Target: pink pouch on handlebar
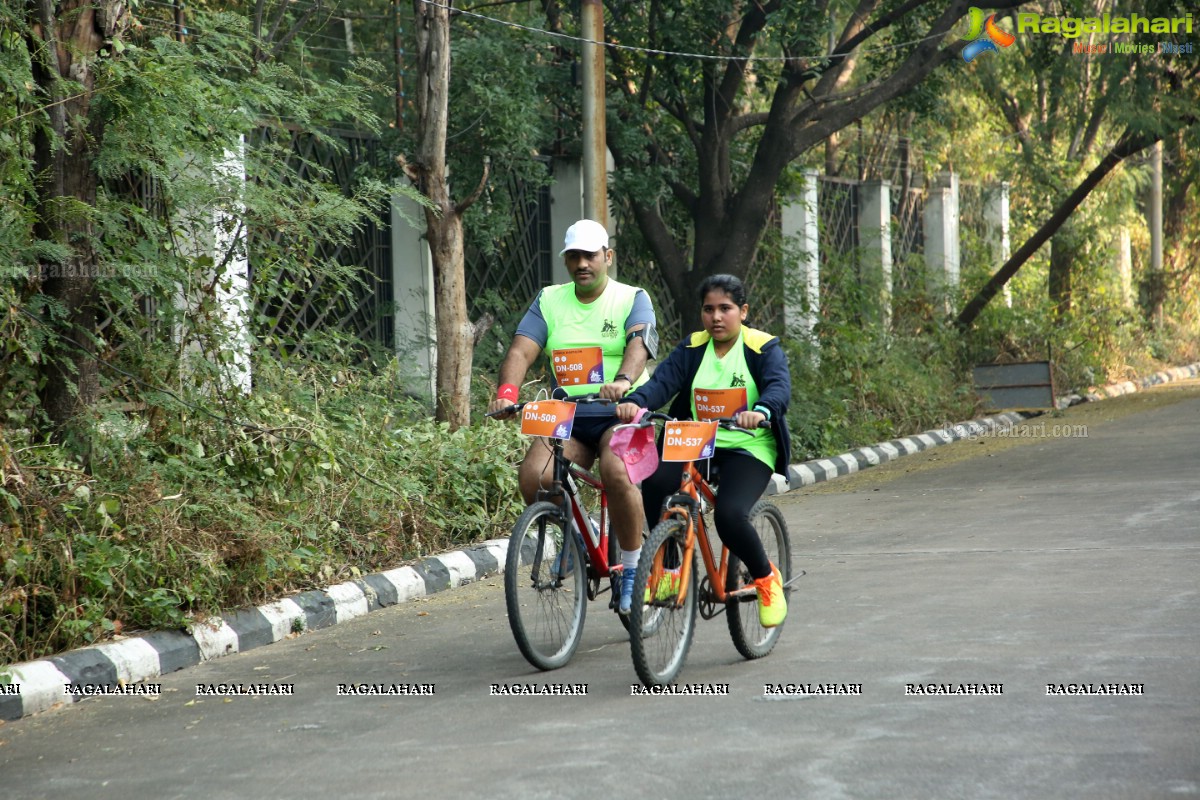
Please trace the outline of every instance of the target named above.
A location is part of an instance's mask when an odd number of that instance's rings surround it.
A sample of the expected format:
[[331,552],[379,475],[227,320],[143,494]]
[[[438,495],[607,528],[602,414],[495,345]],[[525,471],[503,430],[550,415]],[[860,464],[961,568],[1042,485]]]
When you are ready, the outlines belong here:
[[[610,440],[609,447],[624,463],[631,481],[635,484],[640,483],[654,473],[658,466],[659,460],[654,435],[655,427],[649,426],[644,428],[624,427],[616,430]],[[633,422],[639,422],[648,411],[642,408],[638,412]]]

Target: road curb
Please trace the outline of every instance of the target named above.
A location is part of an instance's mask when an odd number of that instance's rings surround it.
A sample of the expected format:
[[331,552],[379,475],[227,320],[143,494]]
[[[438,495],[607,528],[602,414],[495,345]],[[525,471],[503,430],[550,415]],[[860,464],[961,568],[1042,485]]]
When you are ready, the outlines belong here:
[[[89,695],[68,693],[67,686],[112,688],[144,682],[209,660],[271,644],[300,632],[333,626],[377,610],[466,584],[502,572],[507,554],[507,539],[499,539],[428,558],[420,563],[366,576],[320,590],[312,590],[260,606],[239,610],[195,626],[191,631],[161,631],[77,649],[50,658],[0,667],[0,675],[9,674],[16,691],[0,684],[0,720],[15,720],[82,699]],[[989,435],[1012,427],[1039,414],[1009,412],[860,448],[840,455],[792,465],[789,469],[790,484],[776,474],[765,494],[780,494],[846,475],[951,442]],[[1058,400],[1059,408],[1124,395],[1166,383],[1200,377],[1200,362],[1191,365],[1165,370],[1145,378],[1097,387]]]

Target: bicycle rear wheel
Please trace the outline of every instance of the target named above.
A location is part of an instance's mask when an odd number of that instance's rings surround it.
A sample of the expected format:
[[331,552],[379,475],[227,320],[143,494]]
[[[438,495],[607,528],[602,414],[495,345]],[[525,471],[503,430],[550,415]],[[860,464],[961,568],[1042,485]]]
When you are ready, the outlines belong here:
[[517,521],[510,537],[505,568],[505,596],[510,626],[520,651],[531,664],[542,670],[556,669],[569,662],[580,641],[586,610],[586,574],[583,550],[557,505],[549,502],[538,502],[526,508]]
[[684,664],[694,632],[697,607],[697,585],[694,570],[689,570],[687,585],[683,585],[678,570],[683,564],[687,533],[686,522],[673,518],[660,522],[653,530],[643,546],[634,586],[634,601],[630,614],[631,648],[634,667],[642,683],[648,687],[666,684],[674,680]]
[[[759,607],[756,594],[732,598],[727,601],[726,614],[731,636],[735,647],[747,659],[758,659],[770,653],[779,638],[783,625],[765,629],[759,622]],[[780,510],[769,501],[759,501],[751,510],[749,519],[770,560],[779,569],[784,585],[791,578],[790,542],[786,524]],[[734,591],[753,582],[753,578],[743,563],[730,554],[725,590]],[[790,593],[790,589],[784,589],[785,599]]]

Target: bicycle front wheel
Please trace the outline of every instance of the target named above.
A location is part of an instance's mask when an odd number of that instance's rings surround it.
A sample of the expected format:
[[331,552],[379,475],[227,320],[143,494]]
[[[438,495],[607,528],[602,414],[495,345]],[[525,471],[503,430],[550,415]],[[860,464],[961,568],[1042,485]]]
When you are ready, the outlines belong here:
[[[727,602],[727,619],[732,640],[739,653],[748,659],[756,659],[767,655],[774,648],[782,629],[782,625],[766,629],[759,623],[759,605],[755,593],[747,596],[731,597]],[[768,501],[759,501],[751,510],[749,519],[770,560],[779,569],[784,585],[791,577],[790,541],[785,520],[777,507]],[[726,583],[726,591],[734,591],[752,583],[754,579],[743,564],[731,554],[729,560]],[[785,599],[791,591],[785,588]]]
[[557,669],[569,662],[580,641],[586,610],[586,571],[581,544],[558,506],[549,502],[539,502],[527,507],[517,521],[510,537],[505,568],[505,596],[510,626],[520,651],[531,664],[542,670]]
[[688,579],[685,586],[682,578],[687,532],[686,522],[672,518],[660,522],[651,533],[643,546],[634,585],[634,599],[630,616],[631,648],[634,667],[642,683],[648,687],[666,684],[674,680],[684,664],[694,632],[697,607],[697,586],[694,569],[687,571]]

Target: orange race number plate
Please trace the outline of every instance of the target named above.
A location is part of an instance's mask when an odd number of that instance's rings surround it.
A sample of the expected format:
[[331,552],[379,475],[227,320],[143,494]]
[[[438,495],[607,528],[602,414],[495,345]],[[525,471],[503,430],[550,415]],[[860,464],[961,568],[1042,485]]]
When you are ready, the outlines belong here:
[[698,388],[694,390],[694,403],[698,419],[703,420],[732,417],[736,416],[739,412],[748,410],[747,393],[745,387],[721,389],[702,389]]
[[604,383],[603,353],[601,347],[590,347],[557,349],[552,352],[552,362],[556,379],[559,385],[563,387]]
[[576,407],[575,403],[558,400],[544,400],[527,403],[522,410],[521,431],[528,435],[562,439],[570,438]]
[[662,460],[669,462],[685,462],[710,458],[715,452],[715,441],[718,427],[716,421],[681,421],[666,423],[665,428]]

